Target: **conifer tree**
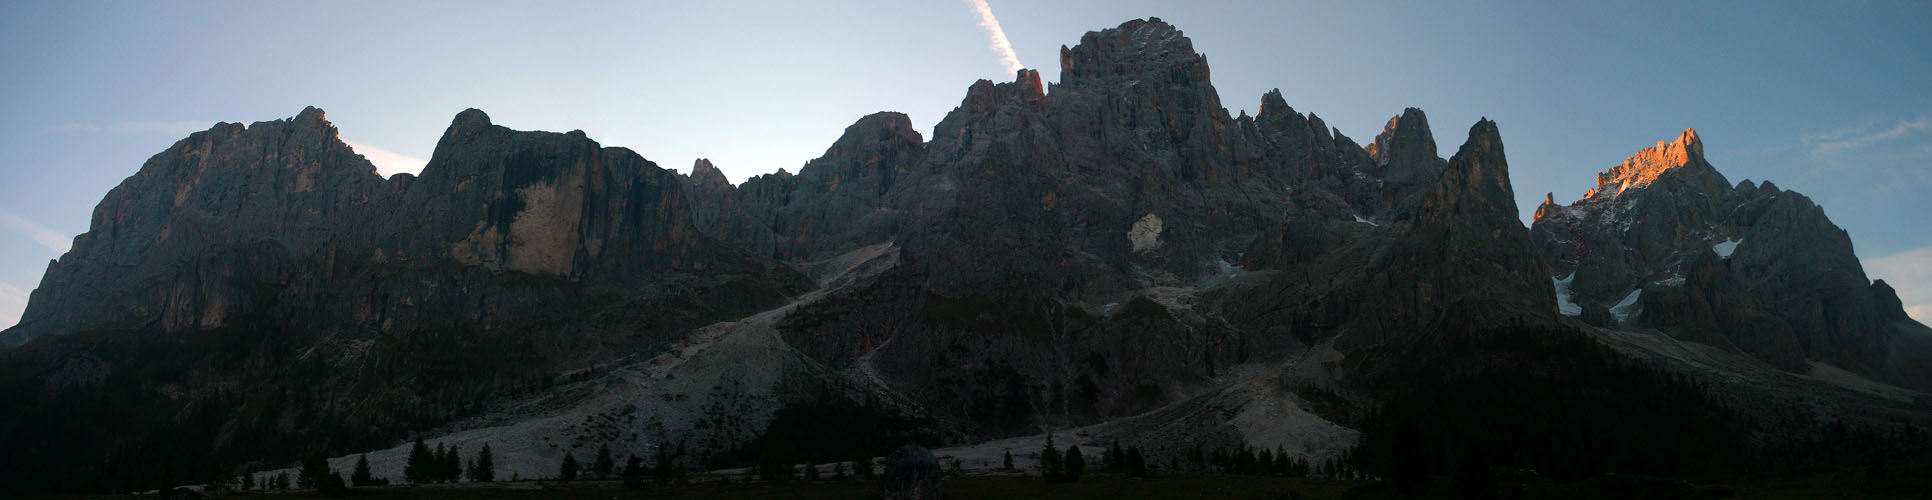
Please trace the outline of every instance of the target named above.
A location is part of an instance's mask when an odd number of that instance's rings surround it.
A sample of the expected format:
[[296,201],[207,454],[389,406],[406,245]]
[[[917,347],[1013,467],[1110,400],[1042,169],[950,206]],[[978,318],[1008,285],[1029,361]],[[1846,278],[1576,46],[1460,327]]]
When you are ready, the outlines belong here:
[[448,455],[448,450],[444,443],[439,442],[437,446],[431,454],[429,463],[426,467],[428,475],[427,480],[430,482],[442,482],[446,481],[446,467]]
[[485,483],[495,481],[493,457],[489,443],[484,443],[475,458],[470,468],[470,476],[472,481]]
[[460,445],[452,445],[443,461],[443,465],[445,478],[444,482],[459,482],[463,477],[463,464],[460,451]]
[[1015,466],[1010,449],[1008,449],[1003,452],[1003,469],[1009,471],[1014,470]]
[[285,471],[279,474],[276,478],[276,488],[280,490],[286,490],[290,489],[291,485],[290,479],[288,473]]
[[793,472],[791,463],[782,460],[774,445],[768,443],[761,452],[758,461],[758,473],[759,479],[767,481],[777,481],[789,478]]
[[350,480],[351,485],[358,487],[374,486],[375,482],[365,453],[359,456],[351,475]]
[[241,490],[246,491],[255,489],[255,485],[254,474],[251,472],[246,472],[241,475]]
[[843,480],[847,478],[847,474],[845,466],[845,462],[835,462],[833,472],[833,478],[836,480]]
[[1127,448],[1125,452],[1125,472],[1131,477],[1144,478],[1149,476],[1144,456],[1140,449],[1136,446]]
[[174,484],[173,469],[172,465],[168,465],[164,469],[159,486],[158,491],[159,496],[165,499],[171,495]]
[[429,470],[435,459],[425,442],[419,438],[412,447],[405,466],[405,479],[412,484],[421,484],[429,481],[431,475]]
[[1049,480],[1058,480],[1063,471],[1060,459],[1061,458],[1059,450],[1055,446],[1053,435],[1049,433],[1040,457],[1040,468],[1042,476]]
[[623,483],[627,489],[636,490],[644,489],[646,485],[644,477],[645,473],[643,464],[643,460],[635,455],[631,455],[627,460],[626,464],[621,472],[621,476]]
[[567,481],[577,479],[580,467],[578,462],[571,453],[567,452],[560,465],[558,479]]
[[319,488],[324,475],[330,472],[325,458],[319,453],[312,453],[302,460],[297,480],[297,486],[302,489]]
[[1068,448],[1065,457],[1065,480],[1071,482],[1079,480],[1085,469],[1085,460],[1077,445],[1073,445]]
[[600,446],[592,466],[592,474],[595,478],[600,480],[607,479],[614,471],[614,461],[609,450],[608,443]]
[[808,459],[804,464],[803,476],[805,481],[810,482],[816,482],[819,478],[819,474],[815,462]]
[[679,473],[676,463],[676,457],[668,447],[659,445],[655,453],[655,461],[652,471],[653,482],[659,486],[668,486],[676,479]]

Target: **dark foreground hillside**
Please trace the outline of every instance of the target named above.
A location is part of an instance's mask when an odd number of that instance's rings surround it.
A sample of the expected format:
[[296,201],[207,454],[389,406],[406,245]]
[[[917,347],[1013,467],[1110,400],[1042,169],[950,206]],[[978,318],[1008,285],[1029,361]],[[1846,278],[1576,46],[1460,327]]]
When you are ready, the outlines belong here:
[[[1932,462],[1920,460],[1881,466],[1875,475],[1872,466],[1820,469],[1782,478],[1749,478],[1733,483],[1700,484],[1642,476],[1604,475],[1578,481],[1555,481],[1524,474],[1495,470],[1487,483],[1464,476],[1437,476],[1406,493],[1386,482],[1204,474],[1169,475],[1140,479],[1101,474],[1072,483],[1050,483],[1026,474],[949,477],[944,483],[948,500],[1049,498],[1066,499],[1160,498],[1171,499],[1310,499],[1457,498],[1536,499],[1710,499],[1733,498],[1768,499],[1863,499],[1932,498]],[[494,483],[489,486],[444,486],[361,488],[337,496],[305,491],[210,494],[208,498],[291,500],[320,498],[533,500],[602,498],[621,499],[866,499],[877,495],[876,481],[830,480],[811,482],[747,482],[735,480],[723,484],[709,479],[686,485],[627,491],[616,481]],[[132,498],[128,495],[62,497],[76,499]]]

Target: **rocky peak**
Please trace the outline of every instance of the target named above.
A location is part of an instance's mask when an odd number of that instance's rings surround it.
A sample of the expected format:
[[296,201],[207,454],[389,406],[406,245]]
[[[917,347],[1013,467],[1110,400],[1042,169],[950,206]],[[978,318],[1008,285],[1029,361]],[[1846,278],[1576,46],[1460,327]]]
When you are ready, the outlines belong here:
[[1022,69],[1017,71],[1015,83],[1023,90],[1023,96],[1035,100],[1044,100],[1045,96],[1045,90],[1040,76],[1037,70],[1026,69]]
[[1923,367],[1887,366],[1889,335],[1908,324],[1888,285],[1868,281],[1853,251],[1849,236],[1828,219],[1821,208],[1801,194],[1781,190],[1770,181],[1729,183],[1705,158],[1702,140],[1696,130],[1686,130],[1673,140],[1658,142],[1598,176],[1596,187],[1583,199],[1565,208],[1549,202],[1539,209],[1532,233],[1558,276],[1567,276],[1564,287],[1586,322],[1613,327],[1652,326],[1675,337],[1738,350],[1785,369],[1803,370],[1805,360],[1825,362],[1880,380],[1926,387],[1932,376]]
[[1421,109],[1407,108],[1399,115],[1390,119],[1384,129],[1366,149],[1367,154],[1388,184],[1389,196],[1399,198],[1406,196],[1411,187],[1424,184],[1435,178],[1445,166],[1445,161],[1438,156],[1436,145],[1425,114]]
[[[372,164],[345,145],[320,108],[308,107],[293,117],[244,125],[226,122],[193,134],[150,158],[137,173],[110,191],[95,208],[89,231],[75,238],[72,250],[47,270],[14,335],[21,341],[51,332],[155,322],[165,330],[219,326],[253,297],[250,286],[278,281],[286,272],[287,259],[314,253],[357,208],[372,202],[383,182]],[[196,276],[222,275],[237,278],[228,282],[210,283]],[[111,302],[137,296],[126,304]]]
[[699,158],[694,163],[690,176],[693,184],[701,186],[730,188],[731,184],[725,175],[707,159]]
[[1758,189],[1758,185],[1748,179],[1746,179],[1739,182],[1733,189],[1733,190],[1739,194],[1747,197],[1755,193]]
[[1385,271],[1395,276],[1413,277],[1421,285],[1398,293],[1413,297],[1412,309],[1397,307],[1395,316],[1420,321],[1443,317],[1442,313],[1477,316],[1507,310],[1520,319],[1550,318],[1555,298],[1548,280],[1549,269],[1540,259],[1518,217],[1502,139],[1495,123],[1484,118],[1471,127],[1467,140],[1422,194],[1416,219]]
[[1703,158],[1703,145],[1695,129],[1686,129],[1677,139],[1668,142],[1659,141],[1656,146],[1644,149],[1626,160],[1621,164],[1598,175],[1596,187],[1586,194],[1585,198],[1604,196],[1614,197],[1630,189],[1649,185],[1669,175],[1684,175],[1687,181],[1699,186],[1709,193],[1719,193],[1721,189],[1728,189],[1731,185]]
[[460,133],[471,133],[491,127],[493,124],[490,117],[484,112],[475,108],[468,108],[458,113],[454,118],[451,124],[446,130],[445,137]]
[[330,126],[326,119],[326,115],[325,111],[314,106],[306,106],[303,110],[298,113],[290,122],[307,125],[318,124],[326,126]]
[[[918,145],[924,142],[922,135],[915,129],[907,115],[897,112],[886,111],[871,114],[863,117],[846,128],[838,140],[825,152],[828,157],[840,152],[865,150],[878,148],[884,145],[899,144]],[[1036,86],[1038,82],[1037,72],[1033,72]]]
[[[1001,106],[1018,105],[1023,108],[1044,109],[1045,95],[1037,71],[1029,70],[1019,70],[1015,81],[1006,83],[996,83],[989,80],[979,80],[970,87],[959,108],[955,109],[944,121],[950,121],[954,116],[962,111],[966,112],[965,117],[976,119],[992,116]],[[911,130],[908,119],[908,124],[904,129]]]
[[1063,46],[1061,52],[1062,84],[1084,80],[1117,77],[1143,80],[1172,79],[1174,83],[1204,83],[1209,79],[1206,58],[1195,52],[1190,40],[1178,29],[1158,18],[1149,18],[1144,20],[1132,20],[1113,28],[1085,34],[1078,45],[1071,48]]
[[1258,114],[1259,117],[1275,117],[1297,113],[1294,109],[1286,103],[1279,89],[1272,89],[1262,95],[1262,100]]
[[1545,201],[1540,204],[1533,215],[1532,223],[1539,221],[1546,217],[1555,213],[1561,206],[1556,204],[1553,199],[1553,192],[1547,193]]
[[[1483,201],[1479,207],[1507,216],[1513,220],[1517,213],[1502,141],[1495,122],[1483,118],[1471,127],[1468,139],[1449,163],[1449,169],[1464,182],[1459,186],[1467,193],[1476,195]],[[1469,204],[1457,212],[1465,216],[1471,213]],[[1420,117],[1420,111],[1410,107],[1409,111]],[[1420,125],[1426,135],[1426,121]],[[1411,113],[1404,112],[1405,118]]]
[[1882,320],[1897,322],[1907,322],[1916,321],[1907,314],[1901,300],[1897,295],[1896,290],[1882,279],[1872,280],[1870,287],[1876,304],[1875,310]]
[[1331,135],[1329,126],[1318,116],[1315,113],[1311,112],[1306,115],[1311,128],[1324,143],[1332,143],[1334,139]]
[[1407,161],[1413,158],[1439,158],[1434,140],[1428,124],[1426,116],[1422,110],[1413,107],[1405,109],[1402,114],[1391,118],[1367,149],[1378,165],[1385,166],[1401,161]]

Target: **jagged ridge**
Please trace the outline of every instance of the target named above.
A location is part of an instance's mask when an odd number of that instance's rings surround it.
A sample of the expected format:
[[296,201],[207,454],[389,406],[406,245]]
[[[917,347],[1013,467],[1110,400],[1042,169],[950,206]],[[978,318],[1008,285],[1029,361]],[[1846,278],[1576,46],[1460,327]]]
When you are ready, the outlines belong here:
[[[1007,82],[978,81],[926,139],[898,112],[867,115],[797,174],[781,171],[733,186],[705,159],[680,177],[623,148],[605,148],[580,133],[514,132],[475,109],[458,114],[422,175],[377,179],[312,107],[288,122],[219,126],[178,143],[105,199],[92,229],[50,270],[25,322],[6,334],[39,340],[9,353],[13,401],[49,397],[19,380],[59,380],[57,390],[90,391],[148,359],[87,351],[103,339],[151,347],[180,339],[224,337],[244,346],[180,354],[193,369],[161,383],[213,382],[243,395],[228,422],[155,424],[196,430],[259,418],[295,421],[266,400],[280,386],[313,387],[316,425],[288,425],[202,441],[197,453],[243,459],[234,439],[313,436],[329,425],[361,425],[376,437],[320,445],[331,451],[385,447],[388,439],[484,412],[455,402],[538,394],[561,374],[596,382],[613,367],[649,371],[678,357],[725,330],[744,352],[775,352],[757,387],[713,388],[747,403],[740,416],[767,418],[789,399],[878,398],[963,442],[1148,414],[1146,426],[1202,442],[1287,447],[1314,459],[1339,455],[1335,421],[1387,394],[1363,381],[1394,372],[1375,362],[1418,355],[1484,359],[1441,340],[1447,333],[1529,325],[1559,333],[1642,326],[1757,355],[1795,371],[1814,358],[1907,384],[1918,349],[1887,288],[1846,272],[1850,242],[1804,197],[1747,182],[1733,189],[1705,162],[1695,133],[1641,153],[1601,177],[1590,197],[1566,207],[1546,202],[1529,230],[1519,223],[1498,124],[1481,119],[1451,160],[1440,159],[1424,112],[1406,108],[1365,148],[1274,92],[1263,94],[1258,116],[1228,116],[1210,80],[1206,60],[1177,29],[1156,18],[1089,33],[1061,55],[1063,81],[1048,87],[1032,69]],[[225,393],[197,388],[181,398],[138,392],[142,411],[165,415]],[[265,192],[238,203],[228,180],[161,183],[207,170]],[[1567,275],[1581,320],[1564,319],[1548,279]],[[720,453],[748,438],[742,421],[703,444]],[[616,385],[657,391],[678,373],[654,373]],[[1337,407],[1309,409],[1295,391],[1335,393]],[[619,453],[646,453],[651,435],[618,438]],[[1643,291],[1628,321],[1610,311],[1631,290]],[[1261,412],[1215,420],[1187,405]],[[1709,250],[1722,236],[1743,238],[1728,258]],[[465,366],[485,358],[509,367],[480,374]],[[208,361],[253,356],[267,361],[237,367]],[[1761,236],[1792,228],[1818,229],[1781,240]],[[625,409],[652,418],[671,403]],[[556,455],[584,441],[524,451]],[[11,421],[42,423],[56,417],[33,412]],[[121,425],[82,415],[97,431]],[[208,228],[187,241],[172,228]],[[28,441],[25,423],[6,442]]]

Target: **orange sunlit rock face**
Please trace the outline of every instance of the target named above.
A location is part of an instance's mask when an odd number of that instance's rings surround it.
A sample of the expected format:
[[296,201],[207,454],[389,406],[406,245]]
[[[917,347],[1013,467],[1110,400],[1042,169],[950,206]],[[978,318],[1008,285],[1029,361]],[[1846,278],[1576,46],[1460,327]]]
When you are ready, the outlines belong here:
[[1538,221],[1551,214],[1560,207],[1553,202],[1553,193],[1547,193],[1545,201],[1534,211],[1532,222]]
[[1614,196],[1630,188],[1648,185],[1664,172],[1703,159],[1702,143],[1694,129],[1686,129],[1677,139],[1667,143],[1660,140],[1655,147],[1643,149],[1620,165],[1598,175],[1597,187],[1586,194],[1585,199],[1607,194]]

